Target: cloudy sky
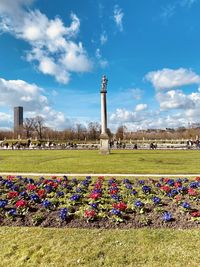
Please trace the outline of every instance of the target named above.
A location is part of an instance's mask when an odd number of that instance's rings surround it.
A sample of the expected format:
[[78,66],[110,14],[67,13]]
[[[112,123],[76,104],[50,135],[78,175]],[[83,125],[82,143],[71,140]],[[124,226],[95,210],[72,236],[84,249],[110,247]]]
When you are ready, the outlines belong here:
[[13,107],[23,105],[25,112],[24,117],[39,115],[44,117],[47,125],[57,129],[63,129],[78,123],[86,124],[91,121],[100,121],[100,88],[102,75],[106,74],[108,78],[108,127],[114,130],[120,125],[126,125],[130,130],[186,126],[192,122],[200,122],[200,25],[199,21],[200,5],[200,0],[142,0],[138,1],[134,0],[59,0],[55,1],[45,0],[0,0],[0,129],[10,129],[13,125]]

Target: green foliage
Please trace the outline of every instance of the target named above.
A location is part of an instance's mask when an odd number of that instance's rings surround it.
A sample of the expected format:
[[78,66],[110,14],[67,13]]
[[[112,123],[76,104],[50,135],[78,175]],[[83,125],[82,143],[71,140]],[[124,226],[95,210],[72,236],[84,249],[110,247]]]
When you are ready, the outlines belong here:
[[33,223],[35,226],[40,225],[45,218],[45,216],[41,213],[37,213],[39,214],[35,214],[32,218]]

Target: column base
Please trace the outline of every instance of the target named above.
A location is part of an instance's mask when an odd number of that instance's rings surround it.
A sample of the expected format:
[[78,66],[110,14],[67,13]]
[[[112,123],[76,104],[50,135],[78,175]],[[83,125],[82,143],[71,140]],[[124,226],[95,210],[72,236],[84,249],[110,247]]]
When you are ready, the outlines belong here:
[[102,155],[105,155],[110,154],[110,147],[109,140],[108,136],[106,139],[106,135],[105,137],[104,135],[102,139],[100,135],[101,140],[100,138],[100,149],[99,153]]

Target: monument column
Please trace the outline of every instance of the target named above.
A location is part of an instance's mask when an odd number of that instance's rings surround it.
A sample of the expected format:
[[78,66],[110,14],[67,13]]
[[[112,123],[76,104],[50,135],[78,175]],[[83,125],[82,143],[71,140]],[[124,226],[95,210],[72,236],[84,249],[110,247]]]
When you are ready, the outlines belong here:
[[109,137],[107,133],[107,106],[106,102],[107,84],[108,80],[105,75],[103,75],[102,80],[101,89],[100,94],[101,92],[101,127],[100,144],[100,154],[109,154],[110,152]]

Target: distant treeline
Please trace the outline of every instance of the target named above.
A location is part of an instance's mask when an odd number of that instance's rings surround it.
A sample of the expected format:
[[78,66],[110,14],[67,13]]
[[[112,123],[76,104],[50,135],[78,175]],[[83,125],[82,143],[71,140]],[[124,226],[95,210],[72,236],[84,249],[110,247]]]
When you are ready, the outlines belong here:
[[[10,140],[16,139],[20,136],[21,139],[34,139],[41,140],[68,141],[72,141],[76,140],[77,142],[81,141],[82,143],[90,141],[94,142],[100,139],[101,127],[98,122],[91,122],[86,126],[78,123],[74,127],[70,127],[66,129],[62,130],[54,130],[48,127],[46,127],[45,122],[42,117],[37,117],[33,118],[27,118],[24,120],[23,129],[16,133],[12,131],[0,131],[0,140],[8,139]],[[126,127],[122,125],[118,127],[116,132],[112,133],[110,129],[107,129],[108,134],[112,140],[130,141],[131,140],[135,141],[136,140],[182,140],[180,139],[189,140],[195,140],[200,138],[200,127],[194,128],[190,128],[180,127],[175,129],[171,128],[161,129],[155,129],[141,130],[133,132],[128,131]]]

